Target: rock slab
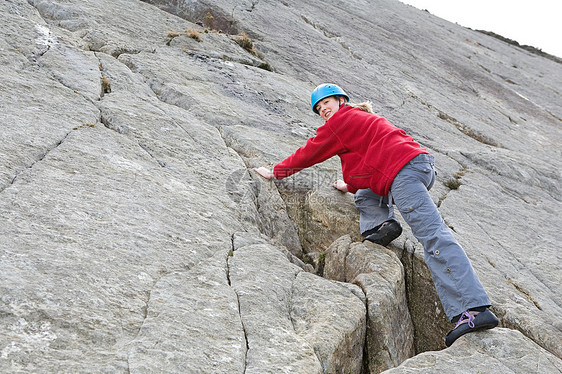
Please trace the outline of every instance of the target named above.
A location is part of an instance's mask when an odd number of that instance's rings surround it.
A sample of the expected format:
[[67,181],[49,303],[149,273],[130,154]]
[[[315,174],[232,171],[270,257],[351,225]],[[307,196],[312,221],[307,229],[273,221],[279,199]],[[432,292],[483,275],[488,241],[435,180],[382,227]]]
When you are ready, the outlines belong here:
[[[157,6],[139,0],[8,0],[0,2],[0,320],[0,372],[226,372],[299,370],[304,373],[366,370],[359,357],[393,366],[406,357],[396,352],[402,341],[409,352],[411,340],[383,341],[388,351],[369,350],[361,341],[374,345],[372,330],[393,325],[375,313],[374,296],[380,297],[387,312],[394,309],[385,290],[400,290],[406,285],[416,353],[442,348],[443,316],[423,267],[423,252],[407,228],[393,248],[397,256],[365,249],[357,241],[357,214],[350,195],[343,195],[329,186],[342,172],[336,158],[282,181],[263,181],[252,172],[252,166],[274,165],[303,144],[321,123],[308,105],[311,89],[331,76],[357,101],[372,100],[376,112],[405,130],[436,156],[439,175],[431,196],[466,251],[491,298],[502,326],[522,333],[489,331],[503,347],[541,347],[540,366],[559,371],[562,335],[560,231],[561,185],[561,64],[391,0],[316,3],[301,1],[150,1]],[[329,245],[344,235],[351,235],[347,251],[359,254],[345,263],[359,286],[319,278]],[[497,368],[529,367],[521,362],[537,360],[517,354],[521,363],[498,354]],[[486,344],[471,358],[484,368],[496,345]],[[250,38],[253,49],[238,45],[242,30]],[[373,264],[388,269],[388,276],[365,269]]]

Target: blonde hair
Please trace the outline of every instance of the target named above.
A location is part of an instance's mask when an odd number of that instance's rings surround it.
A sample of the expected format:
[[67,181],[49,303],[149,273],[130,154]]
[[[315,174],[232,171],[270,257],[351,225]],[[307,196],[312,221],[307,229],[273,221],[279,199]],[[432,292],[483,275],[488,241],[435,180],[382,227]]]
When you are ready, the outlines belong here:
[[364,101],[366,102],[358,103],[348,103],[345,105],[351,106],[349,107],[357,108],[364,111],[369,113],[373,113],[372,104],[370,101]]

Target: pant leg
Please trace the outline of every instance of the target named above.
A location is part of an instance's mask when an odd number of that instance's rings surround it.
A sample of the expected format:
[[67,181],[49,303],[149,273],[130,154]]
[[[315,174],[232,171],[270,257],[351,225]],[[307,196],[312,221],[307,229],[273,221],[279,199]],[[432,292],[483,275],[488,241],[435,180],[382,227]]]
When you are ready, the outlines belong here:
[[424,259],[430,271],[438,294],[447,316],[450,320],[455,316],[471,308],[490,304],[488,297],[462,247],[458,244],[451,231],[444,222],[428,192],[435,179],[435,172],[433,168],[433,157],[429,155],[419,155],[404,167],[395,178],[391,188],[391,193],[395,203],[405,220],[411,228],[414,235],[424,247]]
[[388,197],[382,197],[376,194],[370,189],[361,189],[356,192],[354,198],[355,198],[355,202],[360,214],[360,232],[362,234],[380,225],[386,221],[395,217],[394,214],[394,208],[388,206]]

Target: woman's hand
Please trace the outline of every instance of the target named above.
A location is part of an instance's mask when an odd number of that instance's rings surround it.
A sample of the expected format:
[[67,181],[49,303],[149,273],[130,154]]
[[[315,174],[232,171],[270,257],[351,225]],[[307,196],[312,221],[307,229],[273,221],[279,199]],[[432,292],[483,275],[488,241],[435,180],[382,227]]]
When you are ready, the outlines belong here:
[[264,167],[261,167],[257,168],[252,169],[255,171],[263,177],[269,180],[270,178],[271,180],[274,176],[273,174],[268,168]]
[[336,180],[333,184],[332,186],[337,189],[345,193],[349,192],[348,191],[347,184],[342,180]]

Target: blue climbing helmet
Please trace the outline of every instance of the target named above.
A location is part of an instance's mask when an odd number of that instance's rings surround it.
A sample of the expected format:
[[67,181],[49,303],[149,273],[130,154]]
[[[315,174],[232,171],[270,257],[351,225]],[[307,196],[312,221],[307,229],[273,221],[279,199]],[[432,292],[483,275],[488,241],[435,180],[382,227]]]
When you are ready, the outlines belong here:
[[337,95],[342,96],[349,102],[349,97],[342,88],[337,85],[333,84],[321,84],[314,89],[311,95],[311,100],[312,110],[317,114],[319,114],[315,107],[317,103],[323,99],[328,97]]

